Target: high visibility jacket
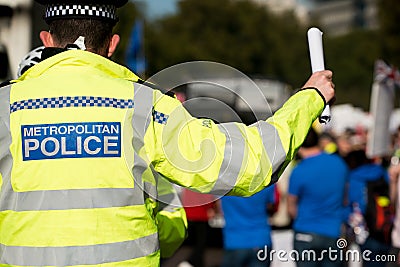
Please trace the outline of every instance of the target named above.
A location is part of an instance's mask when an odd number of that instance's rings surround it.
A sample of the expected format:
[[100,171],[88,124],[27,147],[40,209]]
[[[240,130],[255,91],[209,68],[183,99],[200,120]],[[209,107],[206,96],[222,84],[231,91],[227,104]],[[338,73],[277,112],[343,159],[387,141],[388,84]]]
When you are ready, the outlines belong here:
[[210,120],[192,118],[178,100],[138,83],[138,77],[127,69],[91,52],[71,50],[53,56],[34,66],[11,85],[0,89],[0,163],[1,183],[0,206],[0,264],[11,266],[158,266],[160,254],[154,202],[157,198],[157,177],[159,173],[171,182],[206,193],[241,195],[251,195],[275,181],[303,141],[311,124],[323,110],[324,102],[315,90],[304,90],[297,93],[271,118],[248,127],[238,123],[215,124]]
[[185,210],[182,205],[181,201],[178,194],[172,184],[162,177],[158,175],[157,194],[158,197],[157,202],[158,203],[157,208],[156,219],[158,230],[160,253],[162,258],[167,258],[172,256],[181,245],[187,236],[187,230],[188,224]]

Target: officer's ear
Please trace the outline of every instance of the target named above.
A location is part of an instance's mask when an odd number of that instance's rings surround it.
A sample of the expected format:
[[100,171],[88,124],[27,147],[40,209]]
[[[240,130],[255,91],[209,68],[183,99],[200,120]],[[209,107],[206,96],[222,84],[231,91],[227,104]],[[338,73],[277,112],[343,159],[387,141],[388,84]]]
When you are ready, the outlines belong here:
[[111,57],[112,55],[115,51],[118,44],[120,40],[120,36],[116,34],[114,34],[111,39],[110,42],[108,52],[108,57]]
[[54,44],[54,43],[51,33],[47,31],[41,31],[40,34],[40,38],[42,42],[45,47],[55,47]]

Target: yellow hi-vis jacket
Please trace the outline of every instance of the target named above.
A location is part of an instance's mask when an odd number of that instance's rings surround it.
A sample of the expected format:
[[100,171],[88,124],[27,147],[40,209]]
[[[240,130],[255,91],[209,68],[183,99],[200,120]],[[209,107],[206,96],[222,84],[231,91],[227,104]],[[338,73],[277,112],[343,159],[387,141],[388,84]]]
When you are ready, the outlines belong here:
[[178,100],[138,83],[138,78],[129,70],[102,57],[86,51],[71,50],[46,59],[30,69],[13,84],[0,89],[0,162],[1,183],[0,202],[0,266],[158,266],[160,255],[158,238],[157,219],[154,213],[154,200],[158,198],[156,185],[158,173],[171,182],[206,193],[241,195],[250,195],[275,182],[304,139],[312,123],[324,108],[324,101],[315,90],[304,90],[297,93],[271,118],[248,127],[238,123],[215,124],[210,120],[192,118]]

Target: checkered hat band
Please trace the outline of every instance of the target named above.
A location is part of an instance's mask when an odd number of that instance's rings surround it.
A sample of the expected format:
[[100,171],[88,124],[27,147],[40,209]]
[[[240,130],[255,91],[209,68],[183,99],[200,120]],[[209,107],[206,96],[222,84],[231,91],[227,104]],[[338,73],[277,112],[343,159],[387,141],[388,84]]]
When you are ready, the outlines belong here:
[[76,18],[83,18],[87,17],[107,19],[113,20],[117,20],[116,7],[112,5],[93,5],[71,4],[61,5],[60,3],[56,5],[48,5],[46,9],[45,15],[45,19],[60,18],[64,17],[69,18],[67,17]]

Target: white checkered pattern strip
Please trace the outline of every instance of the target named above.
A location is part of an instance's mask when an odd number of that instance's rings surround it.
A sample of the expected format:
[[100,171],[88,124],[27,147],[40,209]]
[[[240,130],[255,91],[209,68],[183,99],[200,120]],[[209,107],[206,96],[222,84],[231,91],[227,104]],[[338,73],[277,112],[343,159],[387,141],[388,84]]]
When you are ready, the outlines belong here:
[[[109,107],[113,108],[126,109],[133,108],[134,104],[133,100],[129,99],[121,99],[100,97],[86,96],[77,96],[73,97],[67,96],[62,97],[46,98],[24,100],[15,102],[10,105],[10,112],[12,113],[20,110],[33,109],[57,108],[80,107]],[[153,120],[160,124],[166,124],[169,116],[163,113],[157,111],[153,111]]]
[[57,17],[67,16],[71,16],[82,17],[82,16],[95,17],[114,20],[117,20],[116,11],[116,7],[112,5],[76,5],[71,4],[67,5],[49,5],[46,9],[45,15],[45,19],[49,19]]
[[10,105],[10,113],[20,110],[29,109],[52,108],[78,107],[108,107],[124,109],[129,108],[133,108],[134,105],[133,100],[127,99],[106,98],[102,97],[84,96],[69,97],[65,96],[65,97],[44,98],[38,99],[32,99],[15,102]]

